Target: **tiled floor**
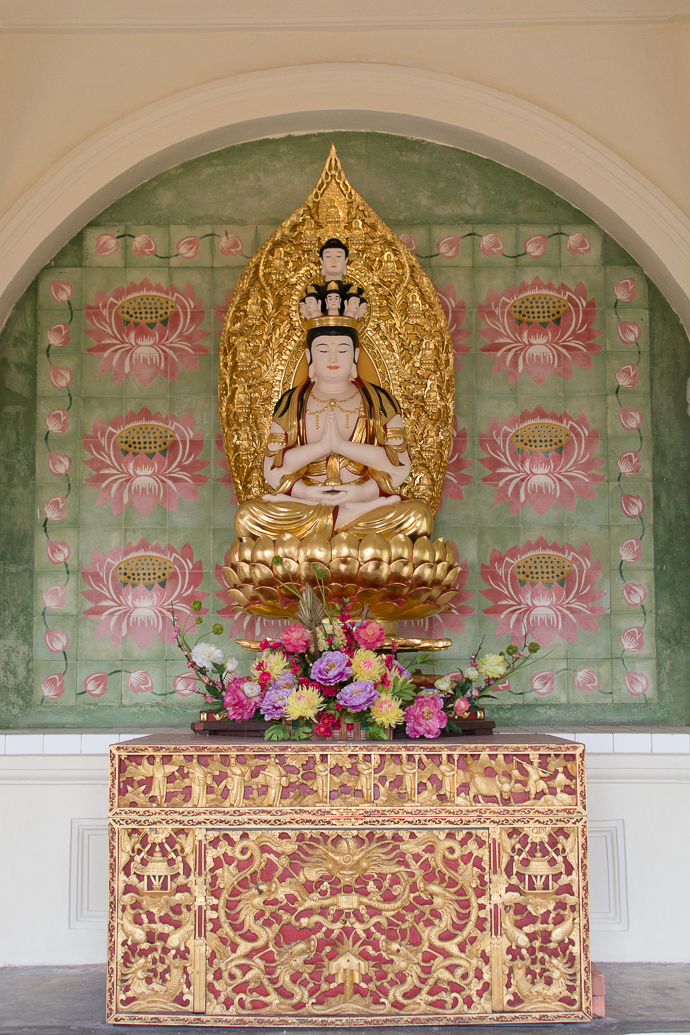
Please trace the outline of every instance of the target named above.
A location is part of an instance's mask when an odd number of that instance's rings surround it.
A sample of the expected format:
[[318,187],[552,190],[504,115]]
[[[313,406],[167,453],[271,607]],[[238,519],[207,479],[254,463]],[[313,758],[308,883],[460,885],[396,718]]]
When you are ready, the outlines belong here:
[[[166,1035],[203,1030],[189,1026],[112,1026],[104,1022],[105,968],[98,966],[79,967],[0,968],[0,1031],[13,1035],[65,1035],[70,1032],[91,1035],[126,1033],[141,1035],[157,1032]],[[516,1035],[534,1032],[539,1035],[594,1033],[598,1035],[638,1035],[642,1033],[690,1033],[690,964],[600,963],[606,979],[606,1017],[585,1025],[547,1024],[538,1026],[510,1025],[510,1031]],[[443,1026],[370,1028],[363,1019],[361,1025],[365,1031],[385,1031],[393,1035],[432,1035],[476,1035],[480,1032],[497,1034],[499,1026]],[[224,1029],[238,1034],[267,1032],[282,1035],[287,1031],[281,1026],[268,1029],[255,1027]],[[298,1035],[297,1029],[288,1029]]]

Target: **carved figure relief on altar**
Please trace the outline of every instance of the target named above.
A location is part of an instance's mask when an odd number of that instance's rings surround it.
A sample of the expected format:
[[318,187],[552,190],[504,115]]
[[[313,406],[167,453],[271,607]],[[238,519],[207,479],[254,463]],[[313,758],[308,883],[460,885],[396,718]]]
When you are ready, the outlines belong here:
[[[231,298],[221,341],[219,407],[228,462],[239,502],[227,573],[235,602],[252,613],[288,617],[294,610],[294,597],[281,592],[281,582],[310,582],[309,562],[324,565],[331,597],[352,599],[355,612],[366,604],[379,618],[423,617],[442,608],[454,562],[453,546],[431,538],[451,443],[455,391],[451,339],[436,292],[417,260],[350,186],[333,148],[321,177],[310,197],[263,245],[248,264]],[[274,556],[285,559],[276,569]]]

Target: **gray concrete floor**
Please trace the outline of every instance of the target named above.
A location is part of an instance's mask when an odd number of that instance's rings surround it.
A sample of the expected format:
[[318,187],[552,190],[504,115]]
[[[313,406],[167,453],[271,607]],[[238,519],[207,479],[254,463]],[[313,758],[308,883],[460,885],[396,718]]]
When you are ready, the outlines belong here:
[[[0,1031],[5,1035],[64,1035],[71,1032],[87,1035],[123,1034],[140,1035],[174,1035],[208,1030],[233,1032],[237,1035],[298,1035],[302,1032],[321,1033],[329,1029],[243,1028],[210,1029],[193,1026],[108,1025],[105,1021],[105,968],[96,966],[78,967],[21,967],[0,969]],[[398,1026],[370,1027],[363,1021],[360,1030],[368,1033],[385,1032],[389,1035],[494,1035],[508,1031],[513,1034],[558,1035],[640,1035],[644,1033],[690,1033],[690,964],[600,964],[606,980],[606,1017],[587,1024],[545,1024],[537,1026],[512,1024],[508,1027],[491,1025]]]

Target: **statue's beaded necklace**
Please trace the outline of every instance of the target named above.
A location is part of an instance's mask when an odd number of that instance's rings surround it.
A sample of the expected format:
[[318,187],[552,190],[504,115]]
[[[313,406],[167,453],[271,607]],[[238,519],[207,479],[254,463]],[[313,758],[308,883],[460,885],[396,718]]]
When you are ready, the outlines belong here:
[[319,416],[329,408],[332,412],[336,409],[345,414],[346,418],[346,428],[349,429],[350,414],[357,411],[343,408],[339,403],[346,403],[357,397],[359,393],[356,390],[352,395],[343,400],[339,400],[332,398],[325,400],[318,397],[312,392],[310,399],[325,404],[321,409],[314,411],[309,411],[309,415],[314,417],[315,421],[315,429],[319,431]]

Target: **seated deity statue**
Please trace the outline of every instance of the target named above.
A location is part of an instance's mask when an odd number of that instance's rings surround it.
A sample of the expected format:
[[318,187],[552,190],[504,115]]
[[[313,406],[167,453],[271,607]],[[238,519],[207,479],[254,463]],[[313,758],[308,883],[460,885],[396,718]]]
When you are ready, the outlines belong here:
[[266,535],[273,537],[287,532],[301,538],[315,531],[328,538],[336,531],[347,531],[362,537],[374,532],[387,536],[403,533],[413,538],[431,533],[434,518],[428,505],[418,500],[405,500],[395,491],[409,475],[410,463],[403,420],[396,400],[383,388],[358,377],[359,339],[354,318],[328,316],[307,321],[308,380],[282,394],[275,408],[264,461],[264,475],[273,492],[241,505],[235,518],[237,536]]

